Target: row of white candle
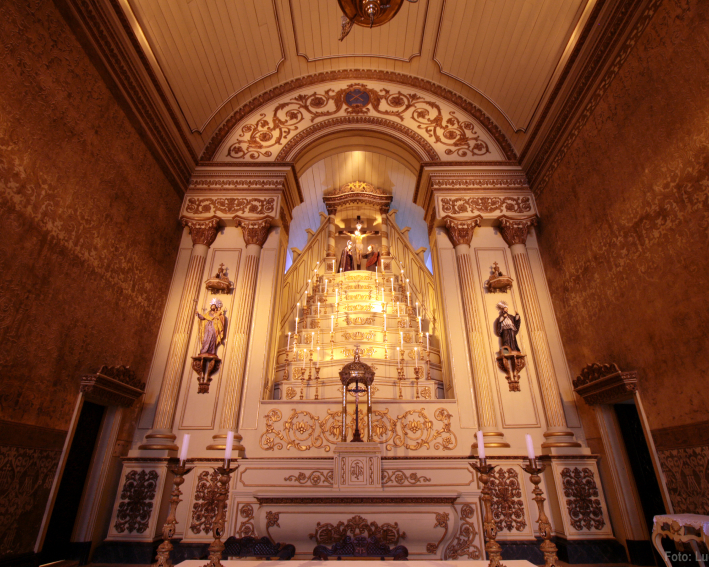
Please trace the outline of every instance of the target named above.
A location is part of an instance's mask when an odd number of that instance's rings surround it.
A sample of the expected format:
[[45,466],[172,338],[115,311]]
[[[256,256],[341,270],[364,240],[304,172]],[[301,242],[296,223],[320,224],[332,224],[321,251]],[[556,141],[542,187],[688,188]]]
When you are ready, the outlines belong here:
[[[188,450],[190,439],[190,434],[184,434],[183,436],[181,448],[179,456],[180,465],[184,465],[187,458]],[[225,467],[228,466],[228,463],[231,459],[233,447],[234,433],[235,432],[229,431],[227,435],[225,451]]]
[[[485,459],[484,435],[482,431],[478,431],[476,435],[477,436],[478,452],[478,457],[481,459]],[[529,460],[534,462],[535,458],[534,446],[532,438],[530,434],[525,435],[526,442],[526,446]]]

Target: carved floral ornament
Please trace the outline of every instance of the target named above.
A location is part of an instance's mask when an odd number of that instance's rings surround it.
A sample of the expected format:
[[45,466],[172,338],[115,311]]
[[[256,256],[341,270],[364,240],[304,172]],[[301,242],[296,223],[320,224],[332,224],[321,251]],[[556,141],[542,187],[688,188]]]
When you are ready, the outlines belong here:
[[274,213],[276,201],[275,197],[263,198],[248,198],[232,197],[212,198],[188,197],[185,209],[186,213],[198,215],[207,214],[221,214],[226,215],[245,214],[263,216]]
[[238,216],[235,216],[236,226],[242,229],[244,241],[248,245],[254,244],[260,247],[262,247],[267,238],[272,219],[271,217],[266,217],[254,219],[250,219]]
[[518,244],[526,244],[529,228],[538,224],[538,218],[535,214],[531,216],[522,218],[514,218],[503,216],[499,218],[500,225],[499,226],[501,235],[509,247]]
[[466,219],[455,219],[448,217],[444,218],[449,236],[454,246],[456,247],[460,245],[470,245],[472,240],[474,231],[476,227],[480,226],[482,218],[481,215]]
[[216,216],[208,219],[195,219],[184,217],[181,220],[182,225],[189,228],[193,245],[201,244],[210,247],[215,240],[218,233],[220,219]]
[[[404,126],[415,136],[420,136],[436,149],[438,158],[445,156],[449,159],[467,159],[484,156],[490,160],[503,157],[487,135],[482,134],[482,129],[472,119],[450,104],[426,94],[420,94],[388,84],[341,83],[328,87],[319,87],[313,91],[290,95],[261,109],[258,115],[253,114],[234,128],[221,158],[235,160],[273,160],[293,136],[315,124],[336,118],[361,118],[384,119],[383,124],[369,126],[385,128],[387,120]],[[346,95],[355,89],[366,96],[366,104],[353,106],[347,105]]]
[[479,196],[481,197],[453,198],[444,197],[439,200],[441,214],[448,215],[475,214],[476,213],[486,214],[497,213],[527,213],[532,212],[533,206],[531,197],[527,196],[507,196],[503,197],[491,196]]

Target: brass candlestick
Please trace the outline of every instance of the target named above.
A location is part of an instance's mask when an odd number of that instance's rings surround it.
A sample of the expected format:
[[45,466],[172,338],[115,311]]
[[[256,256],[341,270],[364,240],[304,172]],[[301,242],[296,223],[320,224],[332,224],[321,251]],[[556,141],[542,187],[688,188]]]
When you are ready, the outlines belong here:
[[226,517],[225,509],[229,494],[229,486],[232,473],[238,469],[238,465],[230,469],[230,461],[225,461],[226,466],[213,468],[219,476],[216,492],[217,508],[215,518],[213,525],[213,532],[215,539],[209,547],[209,563],[204,567],[222,567],[221,560],[222,553],[225,547],[221,539],[225,533]]
[[420,398],[419,391],[419,384],[420,374],[422,373],[423,369],[422,367],[417,366],[414,368],[415,380],[415,399],[419,399]]
[[319,380],[320,368],[318,364],[315,369],[315,394],[314,399],[317,400],[319,399]]
[[487,464],[487,458],[480,458],[479,464],[471,463],[471,465],[478,473],[480,482],[483,484],[481,499],[483,502],[485,512],[483,522],[485,536],[487,540],[485,548],[489,558],[489,567],[504,567],[501,561],[501,548],[500,544],[496,542],[497,529],[494,522],[492,512],[492,497],[491,490],[488,486],[490,479],[490,475],[496,466]]
[[334,358],[334,332],[331,332],[330,335],[331,355],[330,360],[333,360]]
[[397,369],[398,381],[398,398],[403,400],[402,384],[405,378],[404,373],[405,375],[405,370],[403,366],[402,360],[403,354],[403,349],[400,353],[400,357],[398,363]]
[[283,376],[283,381],[287,381],[288,379],[288,375],[289,355],[289,351],[290,350],[286,349],[285,360],[285,366]]
[[173,473],[174,477],[168,517],[164,525],[162,534],[164,541],[158,548],[157,553],[157,567],[174,567],[170,557],[170,553],[173,548],[171,541],[175,533],[176,519],[176,510],[178,505],[181,501],[180,497],[182,494],[180,487],[184,482],[184,476],[193,470],[193,467],[186,467],[185,464],[178,461],[177,463],[168,463],[168,470]]
[[540,546],[545,558],[545,567],[558,567],[557,547],[551,540],[551,534],[552,528],[544,509],[544,504],[545,500],[542,489],[539,486],[541,482],[541,478],[540,474],[545,470],[546,465],[540,465],[537,458],[530,460],[528,465],[522,469],[530,475],[530,480],[534,486],[533,492],[535,501],[538,507],[538,521],[539,531],[543,540]]

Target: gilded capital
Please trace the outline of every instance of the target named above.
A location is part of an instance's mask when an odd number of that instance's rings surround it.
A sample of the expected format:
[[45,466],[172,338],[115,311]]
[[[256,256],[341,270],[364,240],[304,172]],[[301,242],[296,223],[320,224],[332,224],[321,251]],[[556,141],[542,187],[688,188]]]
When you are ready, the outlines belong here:
[[260,247],[262,247],[267,238],[272,219],[271,217],[264,217],[251,219],[235,216],[236,226],[241,227],[243,234],[244,241],[248,245],[254,244]]
[[519,218],[512,218],[504,216],[499,217],[501,234],[506,243],[510,246],[517,244],[526,244],[529,228],[537,225],[538,217],[534,215],[529,217]]
[[193,219],[186,217],[182,217],[181,220],[182,225],[188,227],[190,231],[190,235],[192,239],[193,245],[202,244],[207,246],[211,246],[216,238],[218,232],[219,220],[218,216],[207,219]]
[[482,218],[481,216],[476,216],[471,218],[458,220],[448,217],[445,218],[447,230],[450,238],[454,246],[456,247],[463,244],[470,245],[473,235],[474,229],[480,225]]

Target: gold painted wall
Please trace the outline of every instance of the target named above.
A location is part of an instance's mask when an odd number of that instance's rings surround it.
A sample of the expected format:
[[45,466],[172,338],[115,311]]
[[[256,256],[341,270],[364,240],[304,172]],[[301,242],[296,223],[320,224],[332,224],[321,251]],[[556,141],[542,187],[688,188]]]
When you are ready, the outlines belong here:
[[[131,365],[142,378],[146,377],[176,256],[181,232],[177,222],[180,199],[51,0],[13,0],[0,3],[0,300],[0,372],[3,378],[0,399],[0,479],[0,559],[32,551],[54,472],[78,393],[80,375],[97,370],[103,363]],[[27,477],[26,465],[34,460],[42,463],[41,471]],[[22,482],[31,493],[20,500]]]
[[[709,513],[709,501],[693,498],[694,491],[706,493],[708,450],[700,450],[701,459],[685,459],[685,466],[696,470],[681,477],[670,474],[668,429],[705,421],[709,416],[709,391],[703,354],[709,346],[709,269],[704,257],[708,249],[709,207],[709,3],[698,0],[665,0],[537,200],[543,221],[540,233],[540,247],[571,370],[576,375],[589,362],[615,362],[624,370],[639,370],[641,394],[652,430],[664,431],[660,456],[677,512]],[[700,502],[694,509],[687,509],[687,502]]]

